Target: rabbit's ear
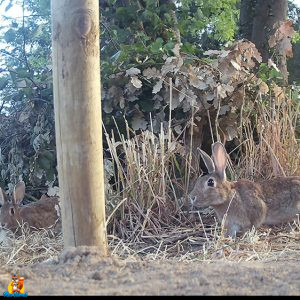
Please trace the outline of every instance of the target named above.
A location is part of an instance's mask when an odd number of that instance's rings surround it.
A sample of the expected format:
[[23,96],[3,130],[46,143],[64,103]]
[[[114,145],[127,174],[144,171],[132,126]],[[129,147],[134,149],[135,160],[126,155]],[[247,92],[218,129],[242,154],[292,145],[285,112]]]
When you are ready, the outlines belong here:
[[215,171],[215,167],[214,163],[208,154],[199,148],[197,148],[200,152],[202,158],[208,170],[209,174],[213,173]]
[[217,142],[212,145],[212,156],[216,170],[216,172],[220,177],[222,181],[225,181],[226,179],[226,175],[225,171],[227,163],[227,154],[225,149],[222,143],[218,142]]
[[21,182],[17,183],[14,188],[13,195],[13,200],[14,204],[20,204],[23,199],[25,195],[25,184],[22,180]]
[[7,199],[5,193],[1,187],[0,188],[0,205],[3,206],[6,201],[7,203]]

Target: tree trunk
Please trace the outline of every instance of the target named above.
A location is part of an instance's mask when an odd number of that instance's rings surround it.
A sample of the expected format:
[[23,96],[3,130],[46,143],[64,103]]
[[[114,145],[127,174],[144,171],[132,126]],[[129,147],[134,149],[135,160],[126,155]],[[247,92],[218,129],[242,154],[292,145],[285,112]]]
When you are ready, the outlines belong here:
[[[274,25],[280,21],[284,21],[287,17],[288,5],[288,0],[257,0],[253,1],[249,0],[242,0],[240,10],[240,32],[242,37],[252,41],[256,46],[262,56],[262,61],[266,63],[270,57],[269,52],[269,46],[268,41],[271,35],[275,32]],[[286,54],[277,52],[277,65],[283,76],[285,84],[288,82],[288,76]]]
[[60,192],[62,211],[62,219],[64,242],[65,247],[85,245],[92,246],[98,246],[103,254],[107,253],[103,166],[102,132],[101,111],[99,41],[99,0],[52,0],[52,32],[54,99],[55,113],[56,138]]
[[173,5],[174,9],[171,9],[170,12],[171,15],[174,23],[174,35],[176,39],[176,41],[180,46],[181,44],[181,36],[178,25],[178,20],[176,14],[176,9],[175,0],[165,0],[166,2],[172,5]]
[[251,40],[256,46],[262,56],[263,62],[267,62],[269,57],[269,51],[268,40],[270,35],[274,33],[273,27],[275,23],[285,20],[287,16],[288,0],[258,0],[255,9],[255,13],[253,23],[252,35]]
[[244,38],[248,40],[252,40],[253,21],[254,17],[255,7],[257,1],[255,0],[242,0],[240,6],[240,13],[239,28],[239,32],[242,38]]

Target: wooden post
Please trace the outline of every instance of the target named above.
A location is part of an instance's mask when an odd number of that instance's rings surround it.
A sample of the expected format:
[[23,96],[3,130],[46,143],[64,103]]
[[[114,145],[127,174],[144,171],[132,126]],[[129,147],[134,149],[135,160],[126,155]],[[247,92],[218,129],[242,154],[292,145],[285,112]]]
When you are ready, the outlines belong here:
[[98,246],[103,254],[107,254],[107,245],[105,221],[105,211],[103,165],[102,132],[100,82],[99,29],[99,0],[51,0],[52,18],[53,77],[57,156],[59,181],[62,212],[62,219],[64,242],[64,247],[85,245]]

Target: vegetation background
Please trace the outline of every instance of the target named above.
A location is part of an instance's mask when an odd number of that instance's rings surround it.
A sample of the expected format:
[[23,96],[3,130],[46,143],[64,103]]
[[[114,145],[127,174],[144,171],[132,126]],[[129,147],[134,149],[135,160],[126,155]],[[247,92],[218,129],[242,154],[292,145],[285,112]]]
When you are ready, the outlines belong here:
[[[225,143],[231,159],[228,174],[231,179],[245,177],[257,180],[282,175],[300,174],[299,139],[299,93],[300,77],[299,8],[292,1],[281,0],[274,5],[274,1],[202,0],[161,1],[147,0],[100,0],[102,106],[103,114],[107,209],[109,232],[126,240],[135,241],[145,240],[149,234],[155,235],[172,223],[179,225],[183,222],[189,222],[183,212],[186,208],[186,195],[196,177],[202,173],[197,146],[209,152],[212,141],[219,140]],[[24,180],[27,187],[27,201],[35,201],[44,193],[58,195],[55,143],[51,49],[51,21],[49,0],[0,0],[0,6],[8,12],[18,6],[21,10],[21,17],[2,16],[1,34],[0,95],[0,187],[11,190],[16,181]],[[288,17],[292,22],[283,22]]]

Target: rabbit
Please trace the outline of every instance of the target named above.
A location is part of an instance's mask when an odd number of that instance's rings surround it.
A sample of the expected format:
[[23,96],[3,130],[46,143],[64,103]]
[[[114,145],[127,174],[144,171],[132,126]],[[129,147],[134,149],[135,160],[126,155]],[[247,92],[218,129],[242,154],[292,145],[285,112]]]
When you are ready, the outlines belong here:
[[226,231],[225,235],[234,237],[239,233],[243,233],[253,227],[257,228],[263,224],[272,225],[295,220],[300,210],[300,177],[295,176],[271,179],[263,181],[259,183],[245,179],[241,179],[235,182],[230,182],[226,180],[226,175],[225,171],[227,163],[227,153],[222,143],[217,142],[212,145],[212,159],[203,151],[199,149],[206,166],[209,174],[198,178],[193,189],[189,194],[189,198],[193,207],[200,208],[210,206],[214,209],[219,221],[222,221],[225,214],[227,214],[224,224]]
[[60,210],[59,201],[57,197],[48,197],[44,194],[41,199],[35,202],[32,202],[26,205],[20,205],[23,199],[25,194],[25,184],[21,181],[15,185],[12,198],[10,202],[7,196],[4,191],[0,187],[0,204],[2,205],[0,213],[0,223],[2,227],[9,229],[17,233],[19,225],[23,222],[29,225],[30,230],[35,229],[45,228],[49,228],[53,226],[55,234],[61,232],[61,225]]

